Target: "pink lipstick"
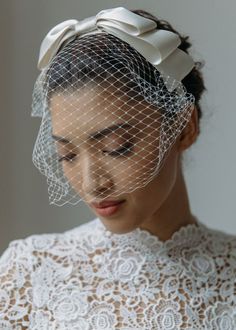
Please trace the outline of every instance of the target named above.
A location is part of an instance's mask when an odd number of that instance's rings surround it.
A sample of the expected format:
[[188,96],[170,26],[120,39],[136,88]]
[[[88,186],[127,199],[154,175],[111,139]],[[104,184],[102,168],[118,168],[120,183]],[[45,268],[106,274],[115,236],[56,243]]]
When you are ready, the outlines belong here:
[[99,215],[104,216],[110,216],[114,214],[120,209],[122,205],[125,201],[126,200],[118,201],[108,201],[108,200],[103,202],[97,203],[91,203],[92,206],[96,211]]

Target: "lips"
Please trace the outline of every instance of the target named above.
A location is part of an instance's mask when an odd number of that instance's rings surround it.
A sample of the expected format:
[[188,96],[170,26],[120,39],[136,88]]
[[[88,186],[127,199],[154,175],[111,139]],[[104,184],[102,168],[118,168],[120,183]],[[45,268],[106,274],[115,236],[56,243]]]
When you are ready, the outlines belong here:
[[114,201],[110,200],[106,200],[108,201],[104,201],[99,203],[94,202],[90,204],[96,208],[103,208],[117,205],[125,201],[123,200],[116,201],[112,200]]
[[122,205],[125,201],[126,200],[114,201],[107,201],[109,200],[98,203],[94,203],[96,202],[91,203],[92,206],[100,216],[107,217],[109,217],[115,214],[121,209]]

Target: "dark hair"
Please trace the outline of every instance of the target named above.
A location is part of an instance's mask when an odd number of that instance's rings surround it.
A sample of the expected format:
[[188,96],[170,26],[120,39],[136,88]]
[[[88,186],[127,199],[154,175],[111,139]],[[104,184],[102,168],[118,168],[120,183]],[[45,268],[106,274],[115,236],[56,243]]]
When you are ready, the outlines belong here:
[[[48,87],[50,91],[54,92],[59,89],[64,90],[73,86],[74,90],[78,88],[80,83],[95,81],[99,81],[103,82],[113,76],[118,77],[120,75],[122,80],[126,76],[125,87],[130,86],[134,91],[136,87],[132,75],[129,79],[130,72],[136,73],[147,82],[155,86],[158,80],[158,85],[162,90],[166,88],[159,78],[159,72],[139,53],[127,43],[112,35],[108,34],[99,34],[97,35],[90,35],[82,37],[77,37],[69,43],[63,47],[54,58],[48,69]],[[202,94],[205,89],[202,75],[198,68],[201,63],[195,61],[195,66],[187,76],[182,81],[188,93],[191,93],[195,98],[195,103],[198,113],[198,120],[203,116],[199,102]],[[181,41],[179,48],[187,53],[191,45],[187,38],[181,35],[166,21],[160,20],[151,14],[143,10],[134,9],[132,12],[155,21],[157,25],[157,29],[162,29],[174,32],[180,37]],[[144,71],[139,69],[143,67]]]

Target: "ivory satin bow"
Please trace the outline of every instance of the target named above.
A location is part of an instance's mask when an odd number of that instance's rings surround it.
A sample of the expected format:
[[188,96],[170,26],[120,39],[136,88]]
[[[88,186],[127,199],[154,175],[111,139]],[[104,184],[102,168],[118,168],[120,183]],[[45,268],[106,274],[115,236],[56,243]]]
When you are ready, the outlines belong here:
[[[191,71],[194,66],[194,61],[189,55],[178,48],[181,42],[179,36],[172,32],[164,30],[156,30],[156,22],[138,15],[123,7],[117,7],[100,11],[96,16],[92,16],[80,21],[74,19],[65,21],[57,25],[51,29],[44,39],[41,45],[38,64],[38,68],[41,70],[45,68],[56,54],[63,43],[68,42],[72,37],[98,33],[104,31],[115,36],[128,43],[149,61],[159,71],[164,75],[180,81]],[[167,89],[172,90],[176,87],[172,85]]]

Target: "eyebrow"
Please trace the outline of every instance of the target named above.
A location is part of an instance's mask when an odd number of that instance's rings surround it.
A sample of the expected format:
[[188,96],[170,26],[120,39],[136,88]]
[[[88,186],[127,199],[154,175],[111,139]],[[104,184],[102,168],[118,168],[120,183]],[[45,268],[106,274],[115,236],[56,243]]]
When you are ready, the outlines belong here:
[[[133,127],[131,124],[127,123],[120,123],[113,125],[106,128],[100,131],[98,131],[89,135],[89,139],[101,140],[102,139],[106,136],[120,128],[124,128],[129,129]],[[71,141],[63,137],[52,134],[52,138],[59,142],[66,144],[67,143],[71,143]]]

